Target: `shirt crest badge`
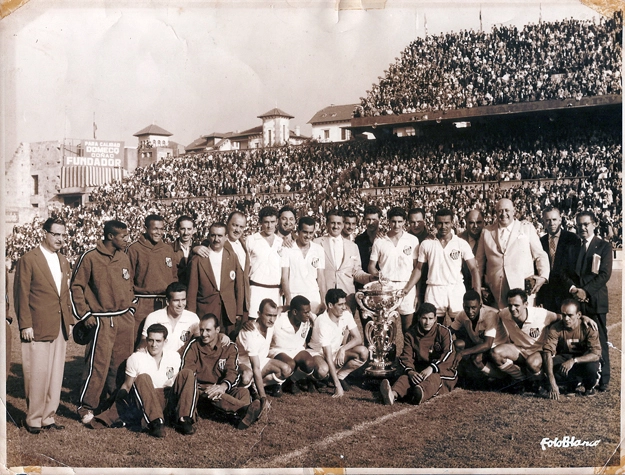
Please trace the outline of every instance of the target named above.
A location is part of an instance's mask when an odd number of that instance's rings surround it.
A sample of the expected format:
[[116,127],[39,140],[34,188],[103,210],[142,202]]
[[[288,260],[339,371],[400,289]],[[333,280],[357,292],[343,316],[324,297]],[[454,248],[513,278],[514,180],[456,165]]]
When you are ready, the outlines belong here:
[[180,336],[180,340],[183,342],[185,342],[189,341],[190,337],[190,331],[186,330],[187,331],[183,331]]
[[315,257],[311,260],[311,264],[314,268],[318,268],[319,264],[319,258]]
[[457,260],[460,256],[460,251],[456,249],[456,250],[451,251],[450,256],[453,260]]
[[406,255],[410,255],[412,251],[412,246],[408,246],[408,245],[404,247],[403,252]]
[[529,336],[533,338],[538,338],[540,335],[540,329],[538,328],[530,328],[529,332]]
[[234,270],[231,270],[229,274],[231,280],[235,280],[236,274]]
[[226,359],[219,359],[217,364],[219,371],[223,372],[225,370],[226,366]]
[[129,270],[125,268],[123,268],[122,271],[122,275],[125,280],[129,280],[130,277]]
[[172,259],[170,257],[166,257],[165,259],[166,265],[170,268],[171,268],[173,264],[172,263]]
[[167,369],[166,373],[167,379],[170,379],[174,377],[174,368],[172,367],[167,367]]

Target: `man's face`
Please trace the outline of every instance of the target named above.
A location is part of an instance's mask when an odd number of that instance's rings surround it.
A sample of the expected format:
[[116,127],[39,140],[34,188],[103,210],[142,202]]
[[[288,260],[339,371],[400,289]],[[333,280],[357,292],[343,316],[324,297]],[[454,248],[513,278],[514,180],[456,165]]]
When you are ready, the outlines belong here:
[[405,220],[403,217],[399,216],[394,216],[390,219],[389,224],[389,234],[394,235],[399,233],[404,230]]
[[186,306],[186,291],[179,292],[172,292],[169,299],[167,301],[168,314],[172,316],[179,317],[183,312]]
[[146,341],[147,345],[147,349],[149,354],[154,357],[159,356],[163,351],[163,347],[166,340],[165,339],[163,334],[159,332],[152,332],[148,333]]
[[327,305],[328,309],[328,313],[338,318],[339,317],[346,311],[347,307],[346,299],[344,298],[340,298],[338,302],[335,304],[329,304]]
[[448,236],[451,232],[452,228],[452,216],[437,216],[435,219],[435,226],[437,230],[437,234],[439,238],[443,238]]
[[467,229],[468,233],[473,240],[478,240],[484,227],[484,221],[482,215],[477,211],[470,211],[467,216]]
[[303,246],[308,245],[314,236],[314,229],[315,229],[314,225],[308,225],[304,224],[301,229],[297,233],[297,241],[298,245]]
[[576,224],[577,234],[580,238],[585,239],[590,239],[594,237],[595,225],[589,216],[578,216],[576,219]]
[[552,210],[547,212],[543,213],[543,224],[547,233],[551,236],[557,234],[560,229],[562,221],[561,216],[559,211],[555,210]]
[[296,225],[295,215],[290,211],[284,211],[279,217],[279,231],[284,235],[288,234],[294,230]]
[[150,221],[149,226],[147,229],[147,235],[150,241],[151,241],[155,244],[161,241],[164,231],[164,221]]
[[294,310],[293,314],[298,321],[302,323],[310,321],[310,317],[311,309],[310,305],[305,305],[298,309]]
[[527,302],[523,302],[522,298],[519,296],[515,296],[508,299],[508,308],[512,316],[518,319],[522,317],[526,314]]
[[474,321],[478,318],[481,307],[481,303],[480,300],[463,300],[463,308],[465,313],[470,320]]
[[261,221],[261,234],[267,237],[272,235],[276,232],[277,218],[274,216],[264,216]]
[[515,212],[512,201],[505,199],[501,199],[497,204],[496,209],[496,213],[499,225],[502,227],[507,227],[512,223],[514,219]]
[[42,246],[47,250],[51,252],[58,252],[62,247],[64,243],[65,239],[65,226],[58,224],[52,224],[50,231],[46,231],[44,234],[44,239],[42,242]]
[[422,233],[425,228],[425,220],[423,215],[419,212],[420,213],[414,213],[409,215],[408,218],[409,228],[409,232],[416,235]]
[[278,315],[278,309],[273,307],[270,305],[266,304],[264,307],[262,312],[259,312],[259,323],[267,328],[272,327],[274,325]]
[[109,238],[111,241],[113,246],[116,250],[125,251],[129,243],[130,237],[127,229],[115,229],[116,234],[109,234]]
[[344,228],[343,217],[334,215],[330,215],[326,222],[326,226],[331,237],[336,237],[340,236],[343,229]]
[[376,233],[378,229],[379,225],[379,215],[376,213],[372,214],[368,214],[364,216],[364,223],[367,231],[371,233]]
[[246,219],[243,215],[239,214],[235,214],[230,219],[227,224],[227,232],[228,238],[232,241],[236,241],[240,239],[246,227]]
[[427,332],[431,330],[434,326],[436,324],[437,320],[435,313],[428,313],[421,315],[418,319],[418,324],[422,332]]
[[188,246],[192,241],[193,236],[195,232],[195,230],[193,222],[185,220],[180,222],[177,230],[180,237],[180,242]]
[[223,248],[225,241],[225,236],[226,232],[225,228],[216,226],[212,226],[209,230],[209,234],[208,239],[210,248],[214,251],[219,252]]
[[357,218],[355,217],[345,217],[344,220],[344,226],[342,232],[342,236],[348,239],[351,237],[351,236],[355,231],[357,227]]
[[568,330],[572,330],[578,327],[580,323],[581,315],[582,317],[581,311],[578,311],[575,305],[570,304],[561,307],[563,322],[563,326]]
[[204,345],[208,345],[213,348],[217,343],[220,338],[219,333],[219,326],[215,326],[214,320],[212,318],[207,320],[201,321],[199,327],[200,337]]

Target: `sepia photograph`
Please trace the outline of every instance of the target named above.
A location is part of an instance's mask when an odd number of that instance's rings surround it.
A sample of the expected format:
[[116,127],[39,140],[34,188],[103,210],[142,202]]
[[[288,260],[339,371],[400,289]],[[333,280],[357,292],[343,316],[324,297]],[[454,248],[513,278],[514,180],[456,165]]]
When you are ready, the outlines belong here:
[[7,411],[0,423],[0,472],[13,474],[202,473],[211,474],[546,473],[613,474],[622,472],[622,326],[623,12],[621,3],[595,0],[508,1],[280,0],[273,2],[178,0],[3,0],[0,4],[0,143],[3,173],[5,325],[0,328],[6,364],[0,364],[0,393]]

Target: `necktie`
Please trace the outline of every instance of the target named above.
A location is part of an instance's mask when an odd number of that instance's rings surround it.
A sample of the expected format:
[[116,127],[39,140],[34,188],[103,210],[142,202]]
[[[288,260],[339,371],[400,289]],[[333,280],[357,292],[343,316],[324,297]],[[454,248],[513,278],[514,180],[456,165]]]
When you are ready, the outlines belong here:
[[505,252],[507,245],[507,228],[500,228],[500,232],[499,236],[500,244],[502,251]]
[[554,266],[554,262],[556,251],[556,244],[555,237],[553,236],[549,236],[549,251],[550,263],[552,270]]
[[582,270],[585,256],[586,255],[587,247],[587,240],[583,238],[576,265],[576,271],[578,275],[581,275]]

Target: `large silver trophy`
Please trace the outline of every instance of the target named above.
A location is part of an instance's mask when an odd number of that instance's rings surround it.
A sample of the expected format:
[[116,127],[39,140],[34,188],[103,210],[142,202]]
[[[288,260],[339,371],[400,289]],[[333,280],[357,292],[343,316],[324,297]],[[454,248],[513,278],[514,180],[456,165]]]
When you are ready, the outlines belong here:
[[364,331],[370,353],[370,366],[364,371],[367,375],[377,378],[386,378],[395,372],[395,362],[389,358],[389,353],[394,352],[397,324],[400,315],[396,310],[403,300],[401,289],[397,289],[380,275],[380,280],[365,285],[363,289],[355,294],[356,299],[363,312],[364,317],[370,319],[365,326]]

